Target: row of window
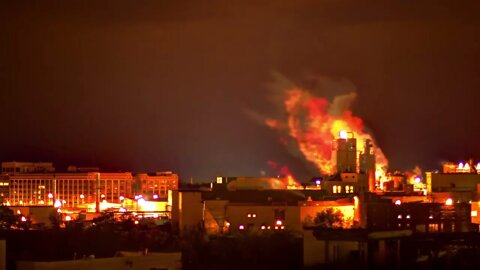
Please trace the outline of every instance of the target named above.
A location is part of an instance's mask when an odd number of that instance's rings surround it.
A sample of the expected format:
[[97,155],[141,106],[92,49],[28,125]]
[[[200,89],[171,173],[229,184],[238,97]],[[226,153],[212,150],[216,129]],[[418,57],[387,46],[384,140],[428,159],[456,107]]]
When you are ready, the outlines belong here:
[[[342,186],[340,185],[334,185],[333,188],[332,192],[335,194],[342,193]],[[348,185],[346,185],[345,188],[345,193],[353,193],[354,191],[354,186]]]

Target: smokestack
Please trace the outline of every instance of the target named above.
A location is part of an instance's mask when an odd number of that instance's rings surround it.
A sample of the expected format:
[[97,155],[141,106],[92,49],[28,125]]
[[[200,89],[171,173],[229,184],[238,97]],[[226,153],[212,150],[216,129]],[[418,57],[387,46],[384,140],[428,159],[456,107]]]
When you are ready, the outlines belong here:
[[365,140],[365,146],[364,151],[360,156],[360,173],[365,174],[368,176],[368,190],[371,192],[375,191],[375,181],[376,183],[375,174],[376,169],[375,158],[375,154],[374,150],[373,145],[370,139]]
[[357,172],[357,155],[356,144],[357,146],[356,138],[354,138],[353,133],[342,130],[339,134],[339,138],[336,140],[336,144],[334,148],[333,156],[335,156],[336,166],[336,173],[351,172]]

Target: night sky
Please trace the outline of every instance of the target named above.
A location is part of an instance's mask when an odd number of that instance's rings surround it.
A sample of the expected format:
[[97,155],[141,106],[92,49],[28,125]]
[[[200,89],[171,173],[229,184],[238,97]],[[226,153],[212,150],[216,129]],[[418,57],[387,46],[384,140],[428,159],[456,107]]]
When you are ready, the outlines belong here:
[[314,88],[317,76],[351,81],[359,94],[352,111],[363,119],[390,161],[392,169],[410,169],[417,165],[425,169],[438,169],[444,160],[480,159],[480,28],[480,1],[352,1],[336,0],[311,1],[0,1],[0,161],[53,161],[59,171],[69,164],[97,166],[107,170],[143,171],[170,170],[177,172],[182,179],[209,180],[218,175],[235,176],[255,176],[264,171],[269,175],[267,160],[288,165],[301,180],[315,175],[303,160],[293,157],[279,142],[279,134],[258,123],[246,111],[255,111],[266,115],[275,114],[281,104],[272,104],[268,85],[274,81],[276,72],[301,86]]

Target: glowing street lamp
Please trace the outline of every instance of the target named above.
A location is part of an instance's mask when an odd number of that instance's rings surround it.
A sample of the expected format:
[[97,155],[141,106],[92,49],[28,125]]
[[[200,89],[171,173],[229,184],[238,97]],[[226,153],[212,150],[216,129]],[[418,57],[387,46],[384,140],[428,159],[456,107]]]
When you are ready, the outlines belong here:
[[445,205],[449,206],[453,205],[453,200],[450,198],[448,198],[445,203]]
[[62,206],[62,202],[61,201],[57,199],[56,201],[55,199],[54,206],[56,208],[60,208]]

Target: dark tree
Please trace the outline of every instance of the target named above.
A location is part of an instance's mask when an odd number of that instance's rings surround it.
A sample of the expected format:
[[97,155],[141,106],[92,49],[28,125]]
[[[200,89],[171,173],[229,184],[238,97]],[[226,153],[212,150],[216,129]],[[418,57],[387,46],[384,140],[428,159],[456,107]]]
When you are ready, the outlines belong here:
[[317,215],[314,219],[314,224],[324,228],[342,228],[344,225],[344,221],[343,214],[340,210],[335,211],[331,208],[328,208],[328,209],[319,213],[317,213]]

